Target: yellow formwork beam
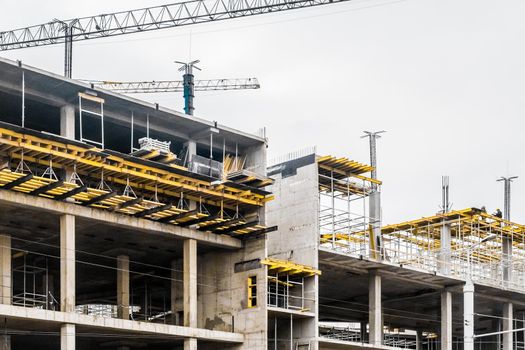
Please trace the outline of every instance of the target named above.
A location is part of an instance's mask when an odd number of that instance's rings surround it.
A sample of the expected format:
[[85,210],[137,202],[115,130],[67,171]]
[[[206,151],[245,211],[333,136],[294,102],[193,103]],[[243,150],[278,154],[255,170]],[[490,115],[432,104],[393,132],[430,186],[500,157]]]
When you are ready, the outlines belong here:
[[274,272],[281,273],[285,273],[289,275],[299,275],[306,276],[321,275],[321,271],[309,266],[305,265],[298,264],[287,260],[283,260],[271,258],[266,258],[261,261],[262,265],[267,265],[270,273]]
[[[0,128],[0,150],[9,152],[12,158],[22,158],[29,163],[35,163],[46,165],[50,162],[41,158],[53,158],[53,167],[62,168],[76,164],[79,173],[85,172],[104,171],[105,177],[114,182],[122,184],[132,182],[141,188],[149,190],[161,188],[168,195],[178,195],[182,192],[186,193],[188,199],[199,200],[203,198],[209,203],[216,205],[224,201],[227,205],[246,204],[244,205],[262,206],[274,197],[270,195],[264,195],[223,185],[218,189],[208,181],[201,180],[166,170],[130,161],[118,156],[103,154],[103,151],[94,147],[84,147],[55,141],[31,135],[23,134],[4,128]],[[170,165],[170,167],[187,170],[181,167]]]

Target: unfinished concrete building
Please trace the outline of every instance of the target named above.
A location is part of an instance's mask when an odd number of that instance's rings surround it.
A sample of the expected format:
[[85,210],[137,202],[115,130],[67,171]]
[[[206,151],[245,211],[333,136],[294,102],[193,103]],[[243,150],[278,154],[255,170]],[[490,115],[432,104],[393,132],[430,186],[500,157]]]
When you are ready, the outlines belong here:
[[266,256],[266,234],[277,229],[265,224],[265,204],[274,197],[263,188],[272,182],[266,175],[266,139],[264,135],[247,134],[228,127],[106,91],[93,89],[90,85],[0,58],[0,268],[2,276],[0,314],[1,320],[0,349],[230,349],[265,349],[267,334],[265,296],[267,266],[261,263]]
[[524,332],[511,332],[524,327],[525,227],[474,208],[450,211],[447,204],[440,213],[400,224],[381,226],[380,207],[381,181],[375,178],[373,167],[343,158],[316,155],[315,149],[290,154],[266,164],[266,136],[251,134],[104,90],[11,61],[0,59],[0,268],[2,275],[0,290],[0,349],[221,349],[313,350],[318,349],[465,349],[524,349]]
[[[524,349],[524,331],[511,332],[525,327],[524,316],[525,299],[524,240],[525,227],[474,208],[452,211],[447,209],[428,217],[395,225],[380,226],[378,204],[382,183],[371,176],[372,167],[344,158],[317,155],[314,148],[286,155],[270,162],[268,173],[275,181],[269,188],[277,199],[268,204],[267,223],[279,225],[279,230],[268,237],[268,258],[290,261],[290,267],[269,271],[268,300],[268,349],[275,349],[463,349]],[[292,269],[293,264],[301,265],[304,271],[301,275]],[[443,191],[448,194],[448,184]]]

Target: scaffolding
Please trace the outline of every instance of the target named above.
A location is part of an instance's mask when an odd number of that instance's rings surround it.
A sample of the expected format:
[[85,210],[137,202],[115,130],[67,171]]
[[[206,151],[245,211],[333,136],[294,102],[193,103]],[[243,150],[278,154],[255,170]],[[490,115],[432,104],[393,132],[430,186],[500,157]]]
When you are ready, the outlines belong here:
[[[495,287],[523,291],[525,283],[525,226],[502,219],[475,208],[469,208],[454,211],[392,225],[382,227],[383,258],[386,262],[427,272],[462,278],[470,275],[474,281]],[[361,231],[349,236],[339,236],[335,237],[337,243],[348,247],[348,253],[357,252],[361,238],[366,235],[366,231]],[[510,242],[512,248],[509,254],[503,248],[504,242]]]
[[343,158],[337,158],[330,156],[317,156],[319,180],[319,217],[320,243],[322,247],[340,251],[347,253],[367,256],[369,252],[370,238],[370,233],[373,223],[368,214],[368,198],[374,189],[379,191],[381,182],[362,175],[372,171],[374,167]]
[[268,306],[305,312],[313,310],[315,299],[306,297],[305,283],[305,279],[316,275],[320,275],[322,272],[311,267],[294,263],[290,261],[267,258],[260,262],[268,267],[267,302]]
[[13,305],[35,308],[47,309],[50,304],[49,302],[51,297],[48,284],[49,278],[47,264],[47,259],[45,267],[37,266],[27,263],[27,254],[24,253],[23,258],[23,265],[13,268],[12,272],[14,281],[17,282],[13,295],[12,300]]

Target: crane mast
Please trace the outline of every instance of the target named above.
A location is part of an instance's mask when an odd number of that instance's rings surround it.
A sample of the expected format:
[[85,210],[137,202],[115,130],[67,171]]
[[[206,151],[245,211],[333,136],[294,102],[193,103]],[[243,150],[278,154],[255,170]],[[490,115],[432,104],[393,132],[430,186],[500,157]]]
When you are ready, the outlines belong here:
[[190,25],[291,10],[344,2],[351,0],[223,0],[190,0],[165,5],[71,19],[67,20],[54,20],[43,24],[17,29],[0,32],[0,51],[64,43],[66,44],[65,76],[71,77],[72,71],[72,48],[73,42],[78,41],[122,35]]

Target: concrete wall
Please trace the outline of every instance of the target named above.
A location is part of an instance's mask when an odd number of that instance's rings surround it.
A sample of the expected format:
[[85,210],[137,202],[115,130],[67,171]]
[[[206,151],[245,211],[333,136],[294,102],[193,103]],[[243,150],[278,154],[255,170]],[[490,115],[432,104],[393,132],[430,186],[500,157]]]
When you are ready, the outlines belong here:
[[[245,334],[245,341],[243,345],[235,347],[235,349],[266,349],[267,327],[267,317],[265,291],[266,275],[265,267],[256,261],[265,257],[265,239],[245,241],[245,247],[237,252],[213,252],[205,254],[199,258],[199,273],[202,282],[199,286],[199,309],[198,326],[214,330],[233,331]],[[257,276],[257,306],[252,308],[247,307],[248,292],[247,283],[249,276]]]
[[[319,218],[318,169],[314,154],[269,168],[269,175],[275,179],[275,184],[268,189],[274,193],[276,199],[267,205],[267,225],[279,225],[279,230],[269,235],[268,240],[268,256],[318,268],[318,262]],[[305,297],[314,300],[314,304],[309,311],[314,312],[316,316],[309,318],[294,318],[293,324],[293,338],[300,344],[310,342],[312,349],[317,349],[316,340],[318,329],[318,276],[305,278]],[[289,330],[279,328],[278,332],[289,334]]]

